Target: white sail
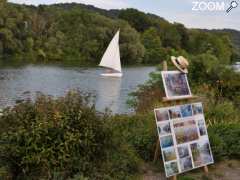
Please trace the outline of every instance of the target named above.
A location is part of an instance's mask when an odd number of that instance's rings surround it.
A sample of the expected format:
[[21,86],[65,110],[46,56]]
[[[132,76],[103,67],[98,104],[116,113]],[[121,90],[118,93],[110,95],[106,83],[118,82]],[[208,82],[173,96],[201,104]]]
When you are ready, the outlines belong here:
[[113,69],[119,72],[121,72],[121,65],[120,58],[119,41],[119,35],[120,31],[118,31],[115,35],[113,39],[111,41],[107,49],[104,54],[100,63],[99,66],[101,66]]

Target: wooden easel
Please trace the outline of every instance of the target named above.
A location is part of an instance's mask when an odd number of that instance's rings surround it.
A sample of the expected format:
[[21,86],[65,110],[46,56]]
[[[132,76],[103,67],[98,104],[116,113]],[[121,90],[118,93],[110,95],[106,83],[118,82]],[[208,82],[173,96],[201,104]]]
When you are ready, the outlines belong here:
[[[191,102],[192,98],[193,99],[199,98],[196,96],[192,96],[190,97],[179,99],[169,99],[165,97],[164,96],[162,101],[165,105],[169,106],[174,104],[175,105],[179,104],[183,102]],[[159,157],[160,151],[160,142],[158,137],[156,144],[154,156],[153,162],[155,163],[158,157]],[[163,71],[167,71],[168,69],[167,65],[167,61],[163,61]],[[208,168],[207,166],[203,166],[203,169],[206,176],[208,176]],[[175,176],[169,177],[173,180],[177,180],[177,175],[173,175]]]

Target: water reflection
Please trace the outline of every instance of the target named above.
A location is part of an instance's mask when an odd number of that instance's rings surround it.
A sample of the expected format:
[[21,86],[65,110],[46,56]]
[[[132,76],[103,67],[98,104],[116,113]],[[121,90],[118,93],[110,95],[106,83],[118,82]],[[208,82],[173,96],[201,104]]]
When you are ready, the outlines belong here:
[[96,96],[96,109],[102,111],[108,106],[114,113],[128,113],[132,110],[125,104],[128,98],[128,94],[136,89],[139,84],[143,84],[148,78],[148,74],[154,70],[154,67],[131,67],[123,69],[123,78],[113,78],[100,76],[102,69],[96,68],[65,67],[45,65],[26,65],[28,66],[9,68],[10,67],[0,69],[0,108],[12,105],[17,101],[28,98],[34,99],[37,92],[39,92],[57,97],[58,96],[62,96],[68,91],[72,89],[78,89],[83,92],[92,93]]
[[108,107],[110,108],[112,112],[116,113],[119,112],[119,105],[117,102],[119,101],[120,95],[120,91],[122,79],[121,78],[117,78],[107,77],[100,76],[98,81],[97,82],[97,87],[98,91],[96,99],[96,108],[100,110],[100,111],[104,111],[106,107]]

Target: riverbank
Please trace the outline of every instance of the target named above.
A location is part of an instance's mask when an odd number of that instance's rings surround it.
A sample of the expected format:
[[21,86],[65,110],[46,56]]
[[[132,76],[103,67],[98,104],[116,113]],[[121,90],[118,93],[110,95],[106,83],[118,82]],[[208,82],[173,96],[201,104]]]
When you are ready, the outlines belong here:
[[[81,179],[137,179],[144,178],[146,179],[164,176],[164,169],[161,159],[158,159],[156,164],[149,165],[153,159],[157,136],[156,126],[153,113],[130,115],[112,115],[108,113],[98,113],[89,101],[91,97],[72,90],[63,97],[55,99],[44,95],[39,95],[35,102],[27,101],[23,102],[10,109],[5,109],[0,119],[0,177],[7,179],[51,179],[55,180],[68,179],[74,180]],[[209,179],[213,177],[225,177],[222,173],[215,174],[216,170],[211,167],[220,167],[223,160],[230,159],[236,159],[238,162],[240,155],[240,146],[239,141],[240,125],[239,121],[233,121],[232,117],[228,116],[225,121],[209,124],[210,119],[206,120],[209,125],[208,131],[215,164],[210,166]],[[199,169],[179,177],[189,176],[198,180],[200,176],[203,180],[207,179],[199,171]],[[219,109],[217,116],[227,110]],[[211,113],[211,109],[206,109],[206,114]],[[232,169],[236,165],[232,162]],[[235,173],[230,177],[234,177],[236,171],[232,170]],[[232,161],[228,161],[230,166]],[[228,172],[224,165],[225,171]]]

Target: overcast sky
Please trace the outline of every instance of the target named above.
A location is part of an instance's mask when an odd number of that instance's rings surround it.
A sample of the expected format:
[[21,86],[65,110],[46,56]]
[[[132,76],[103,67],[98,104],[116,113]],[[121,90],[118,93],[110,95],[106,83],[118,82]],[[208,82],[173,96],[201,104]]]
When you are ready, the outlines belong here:
[[[226,13],[226,9],[231,5],[232,0],[9,0],[9,2],[38,5],[41,4],[50,4],[59,3],[74,2],[86,4],[90,4],[100,8],[109,9],[135,8],[145,12],[149,12],[160,16],[166,19],[171,22],[178,22],[183,23],[186,27],[195,28],[205,28],[209,29],[218,28],[227,28],[236,29],[240,30],[240,0],[234,0],[238,2],[238,7],[234,8],[228,13]],[[199,9],[199,5],[202,10],[206,8],[207,4],[212,11],[207,10],[201,11],[196,11],[192,10],[194,3],[192,2],[197,2],[200,4],[194,9]],[[218,11],[213,10],[215,5],[225,3],[225,10]]]

